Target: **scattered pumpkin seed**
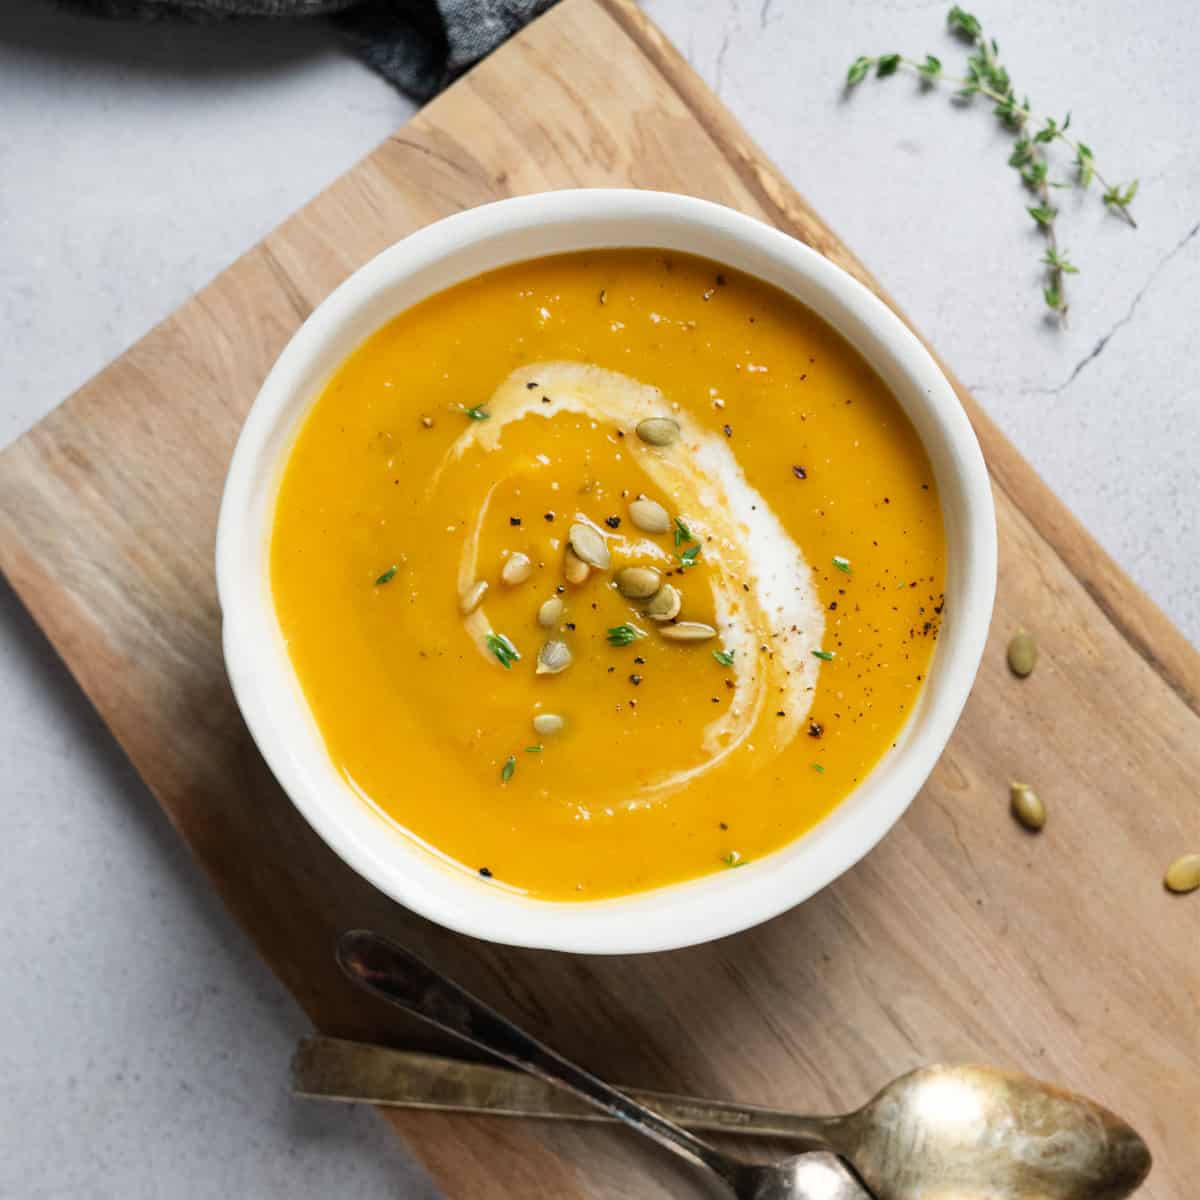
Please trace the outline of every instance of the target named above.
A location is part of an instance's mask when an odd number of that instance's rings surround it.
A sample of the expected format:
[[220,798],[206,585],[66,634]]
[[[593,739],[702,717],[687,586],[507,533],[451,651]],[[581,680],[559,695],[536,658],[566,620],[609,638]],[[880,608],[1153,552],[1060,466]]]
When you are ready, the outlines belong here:
[[654,596],[662,587],[663,580],[661,572],[654,568],[641,566],[624,567],[615,574],[616,587],[622,596],[628,599],[647,599]]
[[467,616],[477,608],[489,586],[487,581],[478,581],[465,591],[460,598],[460,610],[463,616]]
[[678,589],[670,584],[665,584],[650,600],[646,608],[646,614],[652,619],[658,621],[670,621],[677,617],[681,607],[681,595]]
[[680,428],[679,423],[670,418],[655,417],[642,420],[636,427],[636,433],[641,440],[656,447],[664,447],[674,444],[680,437]]
[[565,605],[559,596],[552,596],[540,606],[537,615],[537,624],[543,628],[553,628],[561,621]]
[[535,715],[532,722],[534,730],[540,735],[545,736],[555,735],[561,732],[565,727],[566,721],[560,714],[544,712]]
[[699,622],[686,621],[663,626],[660,631],[664,638],[674,641],[698,641],[710,639],[717,635],[717,631],[710,625]]
[[536,669],[536,674],[540,675],[560,673],[571,665],[573,657],[569,647],[562,640],[550,640],[543,645],[538,655]]
[[667,533],[671,528],[672,522],[666,509],[660,503],[640,496],[629,504],[629,516],[632,524],[643,532],[654,534]]
[[1036,641],[1033,635],[1023,629],[1019,629],[1009,642],[1007,649],[1007,659],[1008,665],[1013,674],[1022,678],[1029,676],[1035,668],[1038,654]]
[[580,585],[587,580],[591,571],[590,566],[579,558],[569,546],[565,552],[564,565],[564,577],[569,584]]
[[1174,861],[1168,868],[1164,877],[1164,887],[1177,894],[1184,894],[1200,889],[1200,854],[1187,854]]
[[515,552],[508,556],[501,569],[500,575],[503,582],[509,586],[516,586],[528,580],[533,570],[533,565],[530,557],[522,552]]
[[1039,831],[1044,827],[1046,820],[1046,808],[1034,790],[1028,784],[1013,782],[1010,787],[1011,809],[1014,816],[1021,825],[1032,831]]
[[611,565],[611,555],[605,538],[592,526],[578,522],[571,525],[568,534],[568,544],[578,558],[589,566],[604,570]]
[[433,428],[434,424],[434,419],[430,416],[426,415],[421,417],[421,424],[425,429]]

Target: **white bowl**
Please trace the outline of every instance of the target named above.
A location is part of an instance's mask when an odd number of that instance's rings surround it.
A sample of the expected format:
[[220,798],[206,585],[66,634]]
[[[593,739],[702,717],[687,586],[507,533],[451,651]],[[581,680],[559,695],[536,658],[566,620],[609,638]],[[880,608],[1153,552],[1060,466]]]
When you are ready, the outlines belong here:
[[[728,208],[678,195],[628,190],[575,190],[509,199],[451,216],[402,240],[355,273],[324,301],[285,347],[251,408],[230,466],[219,517],[216,565],[227,668],[235,695],[253,737],[281,785],[313,828],[346,863],[397,902],[452,929],[500,943],[586,953],[657,952],[711,940],[751,927],[802,902],[859,861],[899,819],[928,776],[956,724],[978,667],[990,619],[996,576],[996,533],[989,481],[977,440],[952,389],[925,349],[893,313],[863,286],[800,242]],[[943,508],[948,562],[944,619],[928,679],[897,745],[838,808],[793,843],[740,869],[618,899],[566,903],[525,898],[502,891],[447,861],[383,818],[344,783],[329,758],[293,671],[272,602],[267,559],[273,509],[283,465],[303,419],[336,369],[363,340],[406,307],[463,280],[509,263],[567,251],[627,246],[661,247],[708,257],[774,284],[810,307],[849,340],[885,380],[909,416],[931,459]]]

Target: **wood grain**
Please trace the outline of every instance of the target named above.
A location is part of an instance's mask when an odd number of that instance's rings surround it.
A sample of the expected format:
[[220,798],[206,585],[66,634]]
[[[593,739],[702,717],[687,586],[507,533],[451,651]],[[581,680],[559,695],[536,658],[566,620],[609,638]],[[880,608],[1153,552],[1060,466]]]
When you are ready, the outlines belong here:
[[[767,162],[653,26],[626,0],[566,0],[431,104],[405,128],[264,241],[0,457],[0,564],[271,966],[324,1033],[428,1048],[438,1043],[348,991],[329,954],[337,929],[367,923],[405,941],[587,1065],[634,1085],[820,1111],[854,1107],[892,1075],[926,1060],[974,1059],[1023,1068],[1096,1096],[1148,1136],[1158,1160],[1144,1196],[1184,1198],[1200,1173],[1200,960],[1195,899],[1169,897],[1159,885],[1165,863],[1200,840],[1195,781],[1200,777],[1200,658],[1094,543],[961,389],[996,482],[1001,555],[997,620],[978,684],[944,760],[902,823],[861,865],[799,909],[735,939],[667,955],[608,960],[499,949],[452,935],[397,908],[352,874],[319,842],[273,783],[240,722],[223,673],[212,565],[217,498],[239,424],[272,360],[304,317],[347,274],[398,237],[444,214],[502,196],[546,188],[619,184],[693,192],[777,223],[880,291],[878,284]],[[453,1197],[673,1198],[705,1193],[676,1166],[618,1131],[394,1112],[388,1118]],[[1005,811],[1010,777],[1035,780],[1052,814],[1043,836],[1021,833]],[[1006,675],[1002,643],[1018,622],[1039,631],[1039,671],[1022,684]]]

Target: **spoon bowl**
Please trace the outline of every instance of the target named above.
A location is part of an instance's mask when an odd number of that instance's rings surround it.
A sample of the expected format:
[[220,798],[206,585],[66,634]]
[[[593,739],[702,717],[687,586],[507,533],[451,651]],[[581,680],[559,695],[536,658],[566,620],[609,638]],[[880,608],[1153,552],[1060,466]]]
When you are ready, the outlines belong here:
[[873,1200],[873,1196],[837,1156],[825,1150],[800,1154],[776,1163],[744,1168],[744,1173],[734,1185],[735,1195],[740,1200]]
[[934,1065],[917,1069],[893,1081],[856,1113],[832,1120],[824,1129],[826,1140],[852,1164],[879,1200],[938,1200],[943,1197],[985,1197],[990,1200],[1118,1200],[1137,1188],[1149,1172],[1152,1158],[1143,1139],[1117,1115],[1086,1098],[1017,1073],[977,1065]]

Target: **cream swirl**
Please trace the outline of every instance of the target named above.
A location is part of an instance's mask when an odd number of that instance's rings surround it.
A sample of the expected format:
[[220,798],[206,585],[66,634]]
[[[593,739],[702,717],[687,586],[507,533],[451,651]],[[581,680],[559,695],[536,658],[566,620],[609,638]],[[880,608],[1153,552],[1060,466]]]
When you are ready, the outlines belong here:
[[[617,372],[573,361],[535,363],[515,370],[498,387],[486,405],[489,420],[470,423],[450,447],[430,486],[437,489],[443,472],[472,448],[488,453],[499,451],[505,427],[516,421],[574,413],[603,424],[631,430],[646,417],[669,415],[680,425],[681,437],[672,447],[655,447],[629,436],[623,445],[647,477],[669,498],[674,511],[688,513],[689,527],[701,539],[722,644],[735,653],[733,702],[703,730],[704,756],[700,764],[662,774],[626,803],[635,804],[670,794],[713,768],[747,742],[768,710],[785,714],[764,724],[762,735],[778,751],[795,738],[809,711],[820,667],[811,651],[821,645],[825,621],[808,562],[767,502],[748,482],[727,438],[704,431],[686,412],[668,403],[661,391]],[[652,539],[603,531],[616,559],[674,565],[671,556]],[[461,595],[477,580],[480,535],[497,485],[492,485],[465,539],[460,559],[458,585]],[[490,626],[484,604],[465,618],[465,628],[484,654]],[[574,519],[591,522],[582,511]]]

